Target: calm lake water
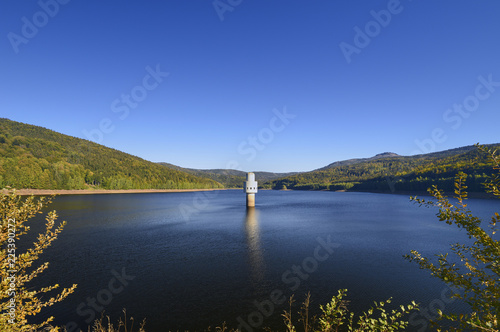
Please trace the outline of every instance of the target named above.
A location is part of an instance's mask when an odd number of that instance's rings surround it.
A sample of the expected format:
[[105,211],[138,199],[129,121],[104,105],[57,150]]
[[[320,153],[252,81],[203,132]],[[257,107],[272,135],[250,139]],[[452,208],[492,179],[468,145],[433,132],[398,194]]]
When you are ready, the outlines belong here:
[[[415,249],[426,255],[449,251],[449,243],[467,240],[466,234],[437,220],[436,210],[418,206],[403,195],[294,191],[261,191],[256,195],[257,207],[247,213],[245,206],[245,195],[240,189],[210,192],[59,196],[50,207],[58,211],[60,218],[68,223],[64,231],[41,258],[50,261],[49,269],[36,282],[40,285],[50,285],[56,282],[65,287],[77,282],[78,287],[75,293],[49,310],[58,325],[67,324],[69,331],[88,328],[86,323],[103,309],[116,322],[123,308],[139,322],[146,317],[146,331],[197,330],[227,322],[230,327],[240,327],[243,331],[258,330],[267,326],[283,331],[281,314],[288,304],[280,302],[294,294],[299,303],[310,290],[314,308],[325,303],[342,288],[347,288],[351,310],[358,311],[367,310],[374,302],[393,297],[394,306],[416,300],[427,312],[412,314],[410,331],[426,331],[427,316],[433,315],[435,308],[450,310],[459,308],[459,303],[448,300],[449,292],[445,285],[401,256]],[[469,203],[473,211],[487,220],[499,207],[498,201],[473,199]],[[32,229],[36,231],[40,229],[35,223]]]

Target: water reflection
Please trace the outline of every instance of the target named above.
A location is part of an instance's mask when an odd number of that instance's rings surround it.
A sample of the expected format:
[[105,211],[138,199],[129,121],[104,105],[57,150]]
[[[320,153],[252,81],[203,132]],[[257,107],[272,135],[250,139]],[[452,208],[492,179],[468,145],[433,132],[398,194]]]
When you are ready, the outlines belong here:
[[253,207],[248,207],[246,213],[245,224],[246,236],[249,255],[252,283],[258,283],[262,281],[264,277],[264,264],[261,246],[260,241],[260,233],[259,226],[258,211]]

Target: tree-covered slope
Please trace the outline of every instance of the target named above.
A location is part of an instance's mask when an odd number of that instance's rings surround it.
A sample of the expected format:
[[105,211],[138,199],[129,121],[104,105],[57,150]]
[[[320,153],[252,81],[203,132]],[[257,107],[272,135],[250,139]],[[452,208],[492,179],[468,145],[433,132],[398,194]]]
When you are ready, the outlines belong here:
[[378,159],[384,158],[395,157],[400,157],[397,154],[389,152],[386,152],[375,155],[374,157],[368,158],[361,158],[338,161],[332,163],[324,167],[314,170],[315,171],[327,170],[328,169],[341,166],[348,166],[371,161]]
[[170,169],[158,164],[85,140],[65,135],[40,127],[0,118],[0,188],[7,186],[18,188],[51,189],[84,189],[93,187],[103,189],[182,189],[205,188],[219,188],[223,186],[219,183],[206,178],[202,178],[178,170]]
[[[482,191],[481,185],[487,175],[491,175],[492,170],[491,165],[486,156],[480,153],[474,145],[460,148],[415,156],[386,156],[382,158],[369,158],[346,163],[335,163],[316,171],[301,173],[296,175],[275,180],[270,182],[270,186],[274,189],[286,188],[291,189],[314,190],[349,190],[386,191],[404,190],[415,191],[424,191],[432,185],[437,184],[441,189],[452,191],[455,174],[461,170],[470,175],[467,184],[471,191]],[[499,148],[500,144],[489,145],[490,148]]]

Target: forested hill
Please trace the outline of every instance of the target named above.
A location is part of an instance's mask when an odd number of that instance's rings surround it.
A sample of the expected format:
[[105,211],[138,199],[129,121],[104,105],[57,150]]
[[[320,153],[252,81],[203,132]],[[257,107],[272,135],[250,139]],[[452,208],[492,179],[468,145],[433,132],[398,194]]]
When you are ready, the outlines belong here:
[[315,170],[315,171],[319,171],[328,169],[340,166],[347,166],[365,162],[369,162],[377,159],[384,158],[395,157],[399,157],[399,155],[394,153],[389,152],[385,152],[375,155],[374,157],[368,158],[348,159],[350,160],[337,161],[330,164],[324,167]]
[[65,135],[40,127],[0,118],[0,188],[10,186],[14,188],[53,189],[85,189],[89,188],[110,189],[170,189],[219,188],[223,187],[220,183],[206,178],[202,178],[178,170],[170,169],[158,164],[85,140]]
[[[40,127],[0,118],[0,188],[8,186],[16,188],[51,189],[178,189],[211,188],[234,187],[241,187],[246,173],[234,170],[191,170],[164,163],[155,163],[85,140],[65,135]],[[407,157],[389,153],[384,153],[371,158],[357,159],[334,163],[315,171],[295,174],[285,173],[255,172],[260,187],[277,189],[328,190],[391,191],[398,190],[423,191],[434,184],[447,191],[451,191],[455,174],[460,170],[469,174],[467,182],[470,191],[482,191],[481,183],[492,173],[492,168],[485,155],[480,153],[474,145],[430,154]],[[487,146],[491,149],[500,149],[500,143]]]
[[[200,177],[209,178],[222,184],[227,188],[242,188],[246,179],[247,172],[231,169],[196,169],[186,168],[163,162],[158,163],[169,168],[180,170]],[[259,182],[262,183],[276,179],[297,174],[299,172],[279,173],[256,171],[254,173]]]
[[[380,191],[384,192],[399,191],[424,191],[433,184],[446,191],[453,191],[453,185],[454,177],[458,171],[463,171],[469,175],[466,183],[469,187],[469,191],[484,191],[482,184],[488,175],[493,173],[492,165],[485,154],[481,153],[474,145],[460,148],[415,156],[400,156],[393,154],[383,154],[383,157],[349,160],[351,161],[333,163],[319,170],[303,173],[272,181],[266,185],[274,189],[327,190]],[[500,149],[500,144],[486,145],[491,149]]]

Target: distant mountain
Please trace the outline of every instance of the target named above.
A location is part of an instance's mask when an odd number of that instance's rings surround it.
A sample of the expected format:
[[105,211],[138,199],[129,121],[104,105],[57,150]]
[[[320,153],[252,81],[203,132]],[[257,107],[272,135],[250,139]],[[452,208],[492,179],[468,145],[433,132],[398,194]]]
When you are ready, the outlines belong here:
[[[180,170],[197,176],[211,179],[220,183],[229,188],[242,188],[245,180],[246,182],[246,176],[247,172],[231,169],[198,169],[184,168],[169,163],[161,162],[159,164],[172,169]],[[256,171],[255,174],[261,188],[264,182],[297,174],[299,172],[279,173]]]
[[85,140],[58,133],[48,129],[0,118],[0,188],[10,186],[19,189],[25,188],[42,189],[84,189],[89,188],[112,189],[182,189],[205,188],[223,188],[221,184],[210,179],[200,177],[178,170],[170,169],[138,157]]
[[399,155],[395,153],[389,152],[385,152],[375,155],[374,157],[368,158],[362,158],[352,159],[341,161],[337,161],[330,164],[324,167],[314,170],[317,171],[325,170],[327,169],[340,166],[347,166],[365,162],[372,160],[383,158],[395,157],[399,157]]
[[[458,171],[463,171],[470,175],[467,183],[470,191],[483,191],[482,184],[488,175],[492,174],[492,165],[485,155],[478,152],[475,146],[464,147],[437,152],[413,156],[400,156],[394,153],[382,153],[370,158],[351,159],[332,163],[325,167],[309,172],[302,173],[270,181],[267,185],[274,189],[324,190],[389,191],[401,190],[410,191],[424,191],[432,185],[436,185],[445,190],[452,192],[454,177]],[[500,144],[486,145],[491,149],[500,149]]]

